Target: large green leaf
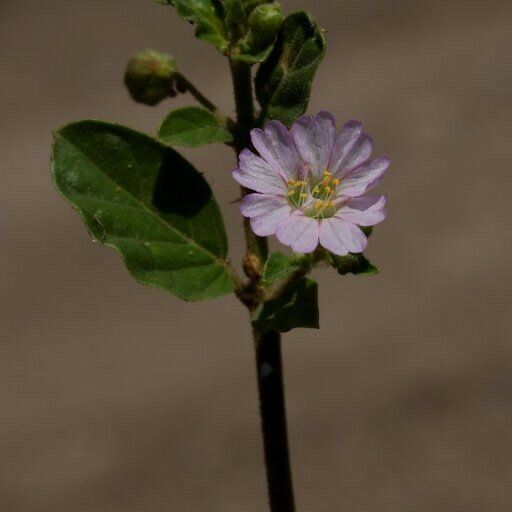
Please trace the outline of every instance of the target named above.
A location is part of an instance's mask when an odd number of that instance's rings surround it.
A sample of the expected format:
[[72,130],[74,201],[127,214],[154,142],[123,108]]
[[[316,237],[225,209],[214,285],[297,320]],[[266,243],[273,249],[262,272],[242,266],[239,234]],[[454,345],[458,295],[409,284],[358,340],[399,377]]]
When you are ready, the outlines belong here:
[[260,305],[253,313],[252,318],[252,322],[255,328],[261,331],[270,330],[275,330],[281,332],[287,332],[292,329],[301,327],[308,328],[319,328],[318,294],[318,287],[316,282],[308,278],[304,278],[290,283],[281,295],[279,299],[268,301]]
[[301,11],[288,16],[283,23],[272,52],[262,64],[259,69],[256,76],[256,92],[257,98],[262,108],[263,120],[277,119],[289,125],[305,112],[308,104],[313,80],[317,69],[325,53],[325,40],[322,32],[312,18],[305,12]]
[[193,23],[196,27],[196,37],[214,45],[222,52],[226,51],[229,45],[228,35],[227,35],[223,19],[225,15],[220,0],[165,0],[165,3],[171,3],[175,8],[179,16],[185,20]]
[[171,148],[166,148],[145,135],[120,126],[96,121],[82,121],[65,126],[56,132],[52,155],[52,169],[55,186],[80,214],[95,241],[112,247],[121,253],[129,271],[138,282],[164,289],[185,300],[194,301],[218,296],[231,291],[234,287],[233,277],[226,261],[227,241],[220,211],[205,180],[187,161]]
[[163,121],[159,128],[158,134],[158,138],[163,144],[197,147],[214,143],[232,142],[232,135],[222,125],[216,116],[212,113],[202,108],[196,107],[186,107],[172,111]]

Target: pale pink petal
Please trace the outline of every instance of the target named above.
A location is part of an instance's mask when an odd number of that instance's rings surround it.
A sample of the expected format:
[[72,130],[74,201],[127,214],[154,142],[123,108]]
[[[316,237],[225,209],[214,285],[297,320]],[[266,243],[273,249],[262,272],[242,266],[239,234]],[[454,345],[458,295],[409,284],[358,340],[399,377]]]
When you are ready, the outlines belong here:
[[318,221],[312,218],[305,216],[302,212],[295,210],[288,218],[277,226],[276,235],[279,241],[285,245],[290,246],[294,251],[302,253],[308,253],[314,251],[318,244]]
[[331,252],[337,255],[343,256],[349,253],[358,253],[363,252],[367,244],[367,239],[363,232],[358,227],[353,224],[346,222],[335,216],[330,218],[321,220],[319,230],[319,241],[322,246]]
[[391,163],[388,157],[378,157],[348,173],[342,180],[338,190],[338,194],[347,197],[358,197],[377,185]]
[[254,146],[264,160],[278,173],[282,175],[284,179],[297,179],[301,165],[299,155],[296,149],[295,144],[288,129],[280,121],[274,120],[268,123],[263,130],[257,129],[251,130],[251,139]]
[[373,226],[383,221],[386,216],[386,197],[382,195],[383,196],[361,196],[356,198],[352,198],[345,202],[335,215],[337,217],[348,222],[362,226]]
[[362,134],[362,124],[354,119],[345,124],[339,133],[337,134],[329,163],[328,168],[333,174],[337,173],[342,167],[355,144]]
[[332,173],[338,178],[342,178],[356,168],[367,162],[371,154],[373,146],[373,140],[368,134],[362,133],[350,149],[346,156],[337,164],[337,170]]
[[315,116],[303,116],[294,123],[291,129],[291,133],[298,151],[308,170],[315,176],[320,176],[327,168],[334,144],[335,140],[335,122],[333,116],[329,113],[325,112],[321,112]]
[[241,211],[242,215],[251,219],[251,226],[254,232],[259,236],[269,236],[275,233],[277,225],[291,215],[292,209],[285,197],[266,194],[255,193],[244,196],[241,202]]
[[246,149],[241,152],[239,159],[239,167],[233,171],[233,177],[238,183],[247,188],[261,193],[280,194],[286,194],[287,189],[287,185],[284,179],[269,166],[263,159]]

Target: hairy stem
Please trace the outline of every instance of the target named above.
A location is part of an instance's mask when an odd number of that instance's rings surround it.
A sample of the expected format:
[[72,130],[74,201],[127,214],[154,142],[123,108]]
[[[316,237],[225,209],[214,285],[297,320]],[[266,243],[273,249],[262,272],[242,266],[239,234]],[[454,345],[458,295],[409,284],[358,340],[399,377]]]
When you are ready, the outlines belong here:
[[[237,127],[235,131],[235,141],[234,146],[237,156],[245,148],[251,147],[250,135],[250,131],[254,126],[254,108],[252,86],[251,68],[249,64],[242,62],[230,60],[230,65],[232,74],[237,116]],[[261,267],[262,267],[268,256],[268,244],[266,238],[259,237],[252,231],[249,220],[250,219],[244,218],[244,230],[248,254],[253,255],[258,259]],[[245,195],[250,192],[241,186],[241,196]]]
[[176,79],[177,83],[183,91],[187,91],[202,105],[216,116],[226,129],[232,130],[235,124],[232,119],[227,116],[214,104],[191,83],[185,76],[178,72]]
[[[281,351],[281,340],[279,332],[271,331],[262,332],[255,329],[253,331],[256,361],[261,421],[270,508],[271,512],[295,512],[287,435]],[[237,115],[237,124],[234,134],[234,148],[238,156],[242,148],[251,147],[250,131],[255,125],[251,70],[249,64],[230,60],[233,82]],[[246,259],[256,258],[261,268],[268,257],[268,239],[256,236],[250,226],[248,219],[244,219],[244,230],[247,250]],[[258,274],[249,275],[253,285],[257,288]],[[248,193],[242,186],[242,196]],[[246,304],[251,309],[250,301]]]
[[295,508],[287,434],[283,374],[281,352],[281,341],[279,333],[271,330],[264,333],[254,333],[261,420],[270,507],[271,512],[294,512]]

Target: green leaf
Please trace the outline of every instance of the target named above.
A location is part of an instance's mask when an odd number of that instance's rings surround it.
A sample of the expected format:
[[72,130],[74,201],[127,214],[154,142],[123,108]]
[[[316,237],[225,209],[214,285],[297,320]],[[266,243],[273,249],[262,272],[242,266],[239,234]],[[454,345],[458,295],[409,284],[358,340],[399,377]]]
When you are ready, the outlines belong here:
[[309,258],[302,256],[288,256],[280,252],[273,252],[268,258],[263,270],[262,278],[265,283],[270,283],[284,279],[290,276],[296,272],[310,267],[311,263]]
[[357,275],[374,275],[379,273],[379,269],[368,260],[362,253],[352,254],[351,253],[345,256],[337,256],[331,253],[331,265],[338,270],[339,275],[345,275],[349,273]]
[[306,111],[309,100],[313,80],[317,69],[325,53],[326,44],[322,32],[314,21],[306,12],[301,11],[290,15],[286,18],[281,28],[272,52],[263,63],[257,72],[255,81],[257,98],[262,108],[264,120],[269,119],[278,119],[288,126]]
[[147,136],[124,127],[97,121],[86,120],[68,125],[56,132],[52,155],[52,172],[55,185],[64,198],[78,211],[95,241],[113,248],[120,252],[130,273],[138,282],[163,289],[185,300],[194,301],[215,297],[230,292],[234,287],[233,277],[227,262],[227,240],[220,211],[205,180],[187,161],[171,148],[166,148]]
[[187,107],[175,110],[166,117],[161,124],[158,131],[158,138],[160,142],[170,145],[177,145],[193,147],[197,147],[214,143],[225,143],[233,141],[231,133],[224,129],[221,123],[215,115],[209,111],[205,109],[197,107]]
[[260,305],[253,313],[252,318],[252,322],[255,328],[262,331],[271,329],[281,332],[287,332],[292,329],[301,327],[319,329],[318,292],[318,287],[316,282],[308,278],[304,278],[299,281],[291,283],[283,293],[279,299],[266,302]]
[[228,37],[225,29],[223,20],[225,15],[223,11],[222,5],[219,0],[171,0],[179,16],[183,19],[196,25],[196,29],[195,33],[197,38],[203,40],[212,44],[222,52],[226,51],[229,45]]

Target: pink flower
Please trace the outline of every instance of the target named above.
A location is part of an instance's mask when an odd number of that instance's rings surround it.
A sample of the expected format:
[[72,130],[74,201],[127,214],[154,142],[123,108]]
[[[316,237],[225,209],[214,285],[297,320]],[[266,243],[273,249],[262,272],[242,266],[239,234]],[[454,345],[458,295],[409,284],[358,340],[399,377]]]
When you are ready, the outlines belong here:
[[337,134],[333,115],[327,112],[321,112],[315,116],[304,116],[298,119],[289,130],[279,121],[270,121],[263,130],[255,129],[251,131],[252,142],[259,156],[247,149],[242,151],[239,158],[239,167],[233,171],[233,178],[243,186],[256,192],[244,196],[241,205],[241,213],[250,220],[253,231],[260,236],[276,235],[280,242],[291,247],[295,252],[306,253],[314,251],[319,243],[328,250],[337,255],[363,252],[367,244],[367,238],[358,226],[373,226],[385,220],[386,196],[369,196],[365,194],[379,183],[390,164],[388,157],[379,157],[370,160],[372,138],[363,132],[361,123],[349,120]]

